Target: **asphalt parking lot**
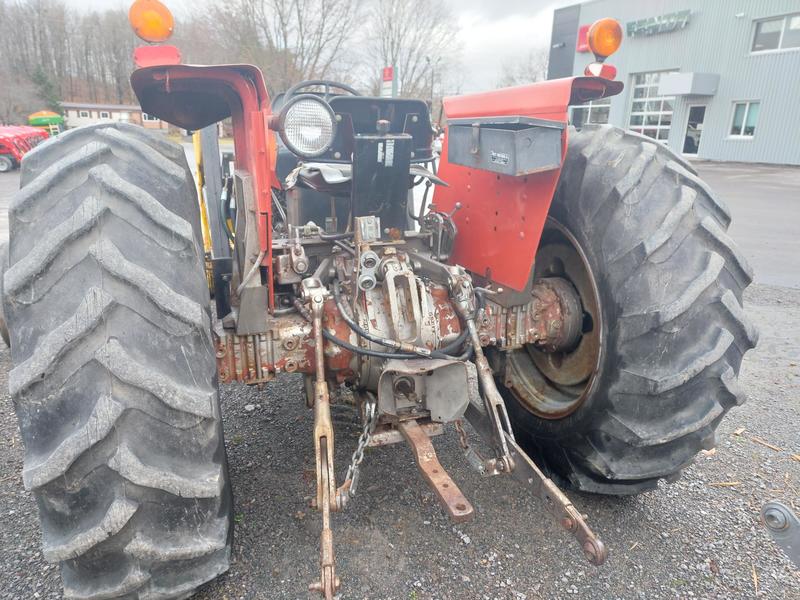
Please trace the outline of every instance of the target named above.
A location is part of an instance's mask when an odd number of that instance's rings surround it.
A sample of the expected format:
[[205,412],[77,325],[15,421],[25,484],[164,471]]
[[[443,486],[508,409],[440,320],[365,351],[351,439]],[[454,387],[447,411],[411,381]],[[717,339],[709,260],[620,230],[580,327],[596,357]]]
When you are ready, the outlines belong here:
[[[432,492],[424,485],[405,446],[368,451],[364,464],[359,495],[345,513],[333,517],[338,572],[345,586],[341,598],[423,600],[478,599],[639,598],[800,599],[800,573],[771,541],[758,517],[762,503],[775,497],[800,510],[800,218],[800,168],[698,163],[699,172],[730,205],[734,219],[730,232],[755,269],[757,282],[745,293],[745,307],[761,331],[759,347],[745,357],[740,382],[750,399],[721,422],[717,450],[702,454],[679,481],[637,497],[619,499],[572,493],[571,497],[610,549],[609,561],[599,569],[584,562],[575,544],[552,522],[542,507],[508,479],[482,479],[468,468],[452,433],[434,440],[442,462],[477,509],[474,521],[454,527],[445,519]],[[305,586],[317,576],[319,516],[307,506],[313,490],[312,414],[304,408],[301,380],[284,376],[261,391],[236,385],[223,386],[222,397],[227,443],[236,500],[237,531],[231,572],[205,587],[197,597],[203,600],[265,600],[310,598]],[[10,353],[2,348],[0,360],[0,599],[61,598],[57,569],[41,558],[35,504],[21,483],[22,448],[7,387]],[[337,410],[337,471],[341,478],[359,432],[346,409]],[[0,239],[6,235],[6,207],[19,178],[13,174],[0,174]]]

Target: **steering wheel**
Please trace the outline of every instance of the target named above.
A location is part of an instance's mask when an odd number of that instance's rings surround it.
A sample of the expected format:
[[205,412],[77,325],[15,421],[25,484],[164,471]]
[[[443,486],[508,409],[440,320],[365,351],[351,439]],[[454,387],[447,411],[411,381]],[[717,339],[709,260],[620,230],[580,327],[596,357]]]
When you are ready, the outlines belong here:
[[330,80],[321,79],[317,80],[308,80],[300,82],[287,90],[284,95],[284,101],[290,98],[302,90],[309,88],[321,86],[325,89],[323,97],[327,103],[334,94],[330,93],[332,88],[342,90],[353,96],[360,96],[361,94],[352,87],[343,83]]

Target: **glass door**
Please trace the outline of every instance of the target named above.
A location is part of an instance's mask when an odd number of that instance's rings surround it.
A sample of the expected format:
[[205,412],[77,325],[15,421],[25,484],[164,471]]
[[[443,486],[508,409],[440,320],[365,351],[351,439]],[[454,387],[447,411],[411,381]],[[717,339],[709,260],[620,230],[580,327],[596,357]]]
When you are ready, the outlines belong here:
[[689,106],[689,110],[684,141],[682,150],[683,154],[697,156],[701,137],[703,129],[703,123],[706,109],[706,105],[697,105],[695,106]]

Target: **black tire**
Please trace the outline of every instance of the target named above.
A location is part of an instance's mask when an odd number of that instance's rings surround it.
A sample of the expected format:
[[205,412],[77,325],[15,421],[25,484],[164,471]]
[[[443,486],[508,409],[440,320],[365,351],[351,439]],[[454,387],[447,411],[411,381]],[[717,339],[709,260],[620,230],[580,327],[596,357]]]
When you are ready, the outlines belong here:
[[8,379],[25,447],[23,480],[38,502],[45,559],[61,564],[65,598],[104,599],[187,598],[199,586],[228,569],[232,536],[232,497],[228,477],[217,386],[215,355],[210,334],[209,298],[200,243],[198,202],[182,149],[131,125],[104,124],[70,131],[35,148],[23,160],[22,187],[12,201],[10,213],[10,261],[3,282],[14,367]]
[[15,168],[15,164],[13,160],[8,156],[0,155],[0,173],[9,172]]
[[713,448],[715,428],[728,410],[746,398],[736,382],[744,353],[755,345],[759,334],[742,310],[742,293],[752,280],[752,271],[725,232],[730,222],[730,212],[698,177],[690,165],[650,138],[609,127],[589,126],[570,133],[568,154],[550,212],[576,239],[594,278],[604,324],[602,348],[594,379],[582,403],[569,416],[557,419],[542,418],[527,409],[511,389],[503,388],[517,436],[545,463],[552,474],[574,489],[603,494],[632,494],[654,488],[660,478],[673,480],[701,449]]
[[3,299],[4,295],[3,290],[3,278],[8,266],[8,243],[4,243],[0,245],[0,337],[6,345],[6,346],[10,348],[10,339],[5,317],[5,310],[3,304]]

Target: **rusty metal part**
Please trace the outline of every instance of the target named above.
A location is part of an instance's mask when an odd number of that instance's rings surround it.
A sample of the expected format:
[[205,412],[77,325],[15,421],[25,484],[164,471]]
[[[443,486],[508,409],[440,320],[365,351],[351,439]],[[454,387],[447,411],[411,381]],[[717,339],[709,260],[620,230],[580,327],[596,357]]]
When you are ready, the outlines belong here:
[[525,408],[537,416],[547,419],[560,419],[572,414],[585,400],[591,391],[602,356],[602,342],[605,332],[597,285],[592,275],[591,267],[577,240],[557,221],[549,219],[537,257],[535,278],[556,278],[568,280],[579,296],[582,308],[581,333],[578,343],[569,351],[544,351],[531,344],[507,354],[503,376],[505,384]]
[[478,370],[478,374],[483,394],[484,405],[492,425],[492,437],[494,441],[493,447],[499,452],[497,458],[500,462],[495,468],[507,471],[513,469],[513,461],[507,443],[506,436],[514,440],[513,432],[503,399],[496,387],[493,372],[480,345],[475,320],[467,318],[467,324],[474,347],[475,355],[474,361]]
[[439,462],[434,448],[428,436],[415,420],[409,420],[398,423],[398,429],[411,448],[414,453],[416,462],[424,478],[437,495],[442,505],[452,521],[458,523],[470,520],[474,515],[474,509],[455,483]]
[[364,458],[364,451],[369,445],[372,433],[375,427],[377,420],[377,402],[373,394],[367,392],[367,400],[362,403],[363,413],[363,429],[358,442],[357,447],[352,456],[343,484],[337,489],[336,496],[336,505],[341,511],[346,507],[350,499],[356,495],[358,485],[360,470],[360,466]]
[[485,311],[478,323],[479,338],[483,346],[493,345],[507,351],[521,348],[529,343],[543,352],[566,352],[575,348],[582,334],[583,314],[580,299],[576,290],[566,279],[556,277],[538,279],[531,287],[532,299],[528,303],[505,307],[488,299]]
[[580,300],[573,286],[565,279],[553,277],[539,280],[534,283],[532,293],[534,300],[530,305],[534,312],[532,321],[539,326],[533,333],[535,338],[532,343],[546,352],[565,352],[573,349],[580,337],[583,318]]
[[[607,557],[607,551],[604,544],[588,525],[584,518],[567,497],[541,470],[509,434],[505,434],[506,442],[509,447],[514,466],[510,473],[514,479],[523,485],[530,488],[534,495],[542,501],[546,508],[562,527],[571,533],[580,544],[585,556],[589,562],[597,566],[603,564]],[[494,441],[494,428],[489,418],[481,407],[473,403],[467,409],[466,418],[483,439],[491,445]]]
[[[395,444],[405,441],[398,429],[389,424],[383,424],[378,426],[371,436],[370,441],[367,446],[370,447],[381,447]],[[419,426],[429,438],[444,434],[444,427],[441,423],[429,422],[418,423]]]
[[500,461],[496,467],[501,470],[511,470],[514,466],[506,442],[506,433],[513,439],[513,432],[504,402],[495,384],[493,371],[482,349],[475,318],[481,319],[483,311],[476,306],[476,297],[471,278],[460,266],[448,267],[450,292],[456,308],[460,313],[466,324],[474,352],[473,361],[477,368],[484,407],[491,424],[492,447],[497,453],[496,458]]
[[[228,383],[234,381],[256,384],[267,382],[274,378],[274,360],[271,353],[272,347],[272,341],[268,334],[244,335],[237,335],[231,330],[227,330],[220,336],[214,335],[216,351],[217,367],[220,383]],[[290,367],[294,368],[296,363],[290,362]]]
[[478,380],[475,367],[471,362],[452,359],[390,359],[385,361],[380,377],[377,390],[379,413],[398,417],[410,413],[429,412],[431,421],[450,422],[461,417],[470,400],[479,401]]
[[[318,469],[318,473],[323,473],[321,486],[323,491],[321,503],[323,518],[323,522],[320,545],[320,564],[321,574],[320,581],[309,584],[309,590],[321,593],[326,600],[332,600],[341,585],[340,579],[335,573],[335,558],[332,531],[330,525],[330,502],[328,472],[326,467],[323,471]],[[321,463],[325,468],[329,463],[327,448],[323,446]]]
[[320,580],[309,585],[309,590],[320,592],[326,600],[331,600],[341,584],[335,572],[333,537],[330,525],[330,511],[336,508],[335,476],[333,463],[334,451],[334,435],[331,418],[329,393],[324,368],[324,347],[322,331],[324,300],[324,289],[318,281],[311,278],[303,281],[303,293],[311,304],[317,369],[314,390],[314,439],[317,485],[316,506],[323,514],[323,522],[320,543]]
[[214,332],[214,339],[219,377],[222,384],[235,381],[251,384],[264,383],[274,378],[275,374],[283,372],[313,372],[313,355],[309,356],[308,350],[311,346],[311,325],[299,315],[294,314],[271,320],[266,333],[250,335],[238,335],[232,330],[217,327]]
[[607,551],[604,544],[590,528],[579,511],[575,507],[569,499],[555,484],[551,479],[547,478],[541,470],[521,448],[517,445],[515,441],[509,438],[508,442],[511,449],[515,467],[511,473],[514,479],[526,486],[530,487],[536,497],[543,501],[545,506],[563,528],[570,532],[578,541],[588,561],[596,566],[602,565],[607,557]]
[[465,457],[470,465],[480,474],[485,477],[489,477],[501,474],[507,471],[505,462],[497,458],[486,458],[471,445],[469,444],[467,435],[461,420],[454,421],[456,430],[459,436],[459,443],[464,451]]
[[[316,370],[316,347],[313,341],[312,326],[301,314],[294,313],[268,319],[268,332],[251,335],[238,335],[232,330],[217,326],[213,332],[220,383],[227,383],[235,381],[250,384],[266,383],[282,372],[314,374]],[[327,342],[323,345],[326,371],[341,382],[353,375],[353,353],[337,345]],[[332,298],[325,297],[323,308],[323,326],[340,339],[351,340],[352,331],[341,317]]]

